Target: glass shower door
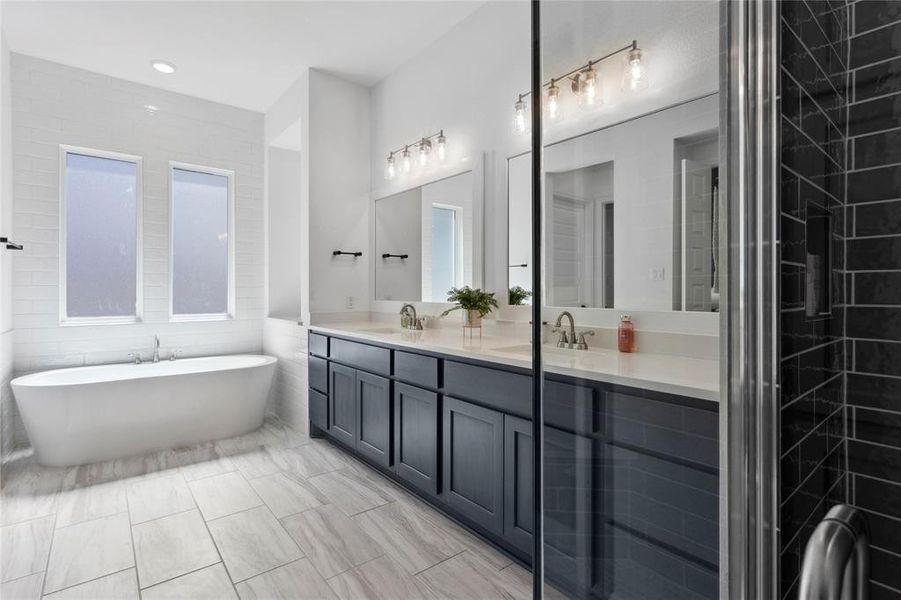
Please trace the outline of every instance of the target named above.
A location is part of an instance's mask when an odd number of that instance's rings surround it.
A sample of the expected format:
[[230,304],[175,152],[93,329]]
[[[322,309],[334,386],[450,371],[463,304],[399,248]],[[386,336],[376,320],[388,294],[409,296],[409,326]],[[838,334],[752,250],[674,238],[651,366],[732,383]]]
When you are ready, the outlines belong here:
[[[533,173],[538,275],[532,295],[537,376],[542,386],[541,429],[523,424],[504,425],[508,463],[540,441],[536,529],[544,541],[534,549],[545,596],[556,594],[579,598],[649,599],[718,598],[720,593],[720,282],[725,275],[720,250],[720,206],[722,191],[720,56],[721,4],[715,1],[657,2],[622,1],[541,3],[539,29],[540,88],[510,100],[515,117],[531,118],[540,105],[540,126],[531,131],[539,154]],[[522,171],[510,163],[508,177]],[[510,180],[511,191],[522,183]]]

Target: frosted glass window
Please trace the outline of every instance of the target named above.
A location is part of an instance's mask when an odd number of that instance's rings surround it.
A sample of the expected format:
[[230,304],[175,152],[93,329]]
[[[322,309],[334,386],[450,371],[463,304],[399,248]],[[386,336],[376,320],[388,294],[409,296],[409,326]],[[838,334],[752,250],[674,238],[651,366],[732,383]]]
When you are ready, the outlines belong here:
[[229,205],[230,193],[230,177],[226,175],[173,167],[171,186],[172,315],[224,315],[229,313],[230,215]]
[[64,196],[65,208],[64,238],[65,318],[132,317],[138,314],[138,213],[139,207],[138,166],[136,162],[67,152],[65,158]]
[[447,297],[449,290],[456,285],[456,214],[453,209],[432,207],[432,298],[436,301],[444,301]]

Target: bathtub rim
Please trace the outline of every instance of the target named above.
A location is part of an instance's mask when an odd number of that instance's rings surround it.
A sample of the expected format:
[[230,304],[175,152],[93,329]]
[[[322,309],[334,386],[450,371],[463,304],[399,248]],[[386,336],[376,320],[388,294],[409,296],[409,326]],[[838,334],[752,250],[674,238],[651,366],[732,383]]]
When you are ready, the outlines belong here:
[[11,380],[10,385],[14,392],[17,387],[26,388],[51,388],[74,387],[109,384],[133,381],[196,375],[221,372],[226,372],[258,368],[276,364],[279,361],[277,357],[264,354],[239,353],[181,358],[174,362],[182,363],[221,358],[236,358],[243,357],[263,359],[260,363],[201,370],[166,373],[136,373],[132,376],[119,378],[100,378],[74,382],[40,381],[43,377],[51,380],[52,376],[74,371],[99,370],[111,367],[139,367],[170,362],[165,360],[158,363],[146,362],[138,366],[132,362],[106,363],[43,370],[22,375]]

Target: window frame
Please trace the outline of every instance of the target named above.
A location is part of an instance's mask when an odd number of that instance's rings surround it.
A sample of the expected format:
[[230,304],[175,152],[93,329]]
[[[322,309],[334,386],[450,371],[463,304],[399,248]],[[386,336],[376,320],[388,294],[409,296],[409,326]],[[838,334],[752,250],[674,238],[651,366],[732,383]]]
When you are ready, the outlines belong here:
[[[170,160],[168,164],[168,231],[169,235],[168,250],[168,313],[170,322],[188,322],[234,320],[236,316],[236,286],[235,263],[236,248],[235,239],[235,170],[206,166]],[[185,170],[194,172],[226,177],[228,182],[227,215],[228,230],[227,259],[227,302],[226,313],[216,313],[174,314],[174,307],[174,190],[174,170]]]
[[[131,324],[143,322],[144,304],[143,273],[143,156],[70,145],[60,144],[59,149],[59,311],[59,322],[61,326],[108,325],[109,324]],[[135,276],[135,314],[126,316],[76,317],[68,317],[67,294],[67,197],[66,192],[67,158],[70,154],[133,163],[136,169],[136,223],[135,254],[136,269]]]

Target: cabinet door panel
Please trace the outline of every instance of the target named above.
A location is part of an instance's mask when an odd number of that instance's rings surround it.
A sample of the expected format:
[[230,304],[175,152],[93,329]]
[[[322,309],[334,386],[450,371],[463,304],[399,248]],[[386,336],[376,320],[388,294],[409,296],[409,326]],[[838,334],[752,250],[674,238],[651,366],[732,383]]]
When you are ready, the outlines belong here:
[[309,418],[311,425],[315,426],[324,431],[328,430],[328,397],[315,390],[309,389]]
[[401,383],[396,383],[394,393],[394,421],[395,469],[398,476],[432,495],[438,494],[438,397],[435,393]]
[[[588,438],[546,426],[544,432],[545,479],[544,484],[545,569],[549,580],[573,591],[581,592],[589,588],[591,556],[593,476],[592,465],[592,442]],[[504,536],[518,548],[528,554],[532,554],[533,510],[533,488],[532,421],[505,416],[505,461]]]
[[356,414],[356,370],[338,364],[330,363],[329,368],[330,381],[329,408],[329,422],[328,433],[335,439],[351,446],[355,446]]
[[534,518],[533,485],[533,463],[532,421],[506,415],[504,431],[505,440],[504,459],[504,537],[524,552],[531,554]]
[[391,447],[390,443],[391,423],[391,406],[390,383],[388,379],[357,371],[356,376],[356,388],[358,407],[357,411],[358,417],[356,433],[356,447],[358,452],[381,465],[387,467],[391,466]]
[[443,414],[444,488],[447,502],[458,511],[492,532],[501,534],[503,529],[503,414],[499,412],[452,398],[445,398]]

